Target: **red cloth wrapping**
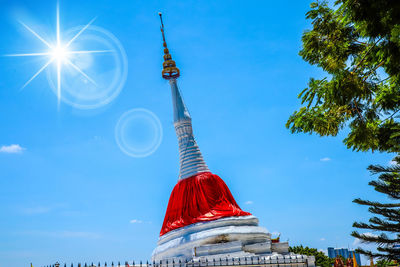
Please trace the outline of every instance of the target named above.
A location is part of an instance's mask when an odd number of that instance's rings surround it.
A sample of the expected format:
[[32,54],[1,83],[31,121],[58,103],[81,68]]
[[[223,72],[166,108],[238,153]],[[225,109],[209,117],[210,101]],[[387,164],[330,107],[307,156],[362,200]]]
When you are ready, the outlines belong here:
[[172,230],[198,222],[211,221],[225,217],[238,216],[246,216],[252,214],[242,211],[234,199],[228,187],[220,177],[209,172],[204,172],[179,181],[175,186],[171,194],[160,235],[161,236]]

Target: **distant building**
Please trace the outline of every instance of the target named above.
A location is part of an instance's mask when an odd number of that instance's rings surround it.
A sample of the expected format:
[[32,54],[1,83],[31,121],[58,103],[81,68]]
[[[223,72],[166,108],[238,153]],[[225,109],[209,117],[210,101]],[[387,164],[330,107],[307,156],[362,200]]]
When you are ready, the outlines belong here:
[[361,266],[361,263],[360,254],[354,251],[355,250],[350,250],[346,248],[338,248],[328,247],[328,257],[331,258],[335,258],[339,255],[345,258],[346,259],[350,257],[352,258],[354,252],[355,256],[358,266]]

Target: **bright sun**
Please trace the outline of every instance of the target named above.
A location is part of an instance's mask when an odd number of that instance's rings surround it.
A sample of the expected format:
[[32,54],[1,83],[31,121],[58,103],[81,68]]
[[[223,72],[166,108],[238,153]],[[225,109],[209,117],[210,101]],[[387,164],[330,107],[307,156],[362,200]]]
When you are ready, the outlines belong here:
[[57,3],[56,20],[56,38],[57,42],[54,44],[52,44],[43,38],[31,28],[27,25],[22,22],[20,22],[23,26],[37,38],[46,46],[48,50],[44,52],[34,53],[15,54],[5,55],[8,56],[36,56],[49,57],[48,61],[25,83],[22,88],[26,86],[44,70],[52,63],[56,63],[57,73],[57,95],[58,101],[60,101],[61,95],[61,78],[62,66],[63,64],[68,65],[74,69],[83,76],[90,82],[94,85],[97,86],[96,82],[92,79],[82,70],[69,59],[69,55],[74,54],[76,55],[81,54],[102,53],[106,53],[113,52],[112,50],[83,50],[77,51],[68,49],[71,44],[92,24],[95,19],[93,19],[85,26],[71,39],[67,42],[62,42],[60,30],[59,7]]
[[53,58],[59,61],[62,61],[66,59],[67,57],[68,52],[67,49],[61,46],[58,46],[54,47],[51,54],[52,54]]

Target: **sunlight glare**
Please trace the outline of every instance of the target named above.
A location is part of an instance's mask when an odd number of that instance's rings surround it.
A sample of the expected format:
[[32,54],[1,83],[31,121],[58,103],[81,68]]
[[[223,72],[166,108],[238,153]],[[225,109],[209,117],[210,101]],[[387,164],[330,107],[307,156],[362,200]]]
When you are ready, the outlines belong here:
[[108,50],[91,50],[71,51],[67,49],[81,34],[87,30],[89,26],[93,23],[96,18],[94,18],[87,24],[74,36],[66,43],[62,43],[61,39],[60,24],[59,6],[57,3],[56,16],[56,44],[53,45],[42,37],[30,27],[24,23],[20,21],[21,25],[23,26],[44,44],[50,49],[47,52],[31,53],[9,54],[4,56],[46,56],[44,57],[50,56],[51,57],[29,80],[25,83],[21,89],[25,87],[33,80],[52,63],[56,63],[57,73],[57,93],[58,103],[60,102],[61,96],[61,83],[62,63],[65,63],[71,66],[79,73],[88,80],[94,85],[97,86],[96,82],[91,78],[82,70],[76,65],[72,63],[67,55],[74,54],[108,53],[114,51]]
[[64,47],[60,46],[57,46],[53,48],[52,53],[51,53],[54,59],[62,61],[65,59],[66,59],[68,51],[67,53],[67,51]]

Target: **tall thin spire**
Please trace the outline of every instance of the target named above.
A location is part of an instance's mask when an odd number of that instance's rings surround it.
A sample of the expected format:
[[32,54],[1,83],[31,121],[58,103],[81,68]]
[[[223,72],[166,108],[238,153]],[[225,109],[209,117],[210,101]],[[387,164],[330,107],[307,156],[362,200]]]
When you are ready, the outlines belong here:
[[183,100],[177,84],[177,79],[180,75],[180,72],[172,58],[167,47],[164,30],[164,27],[161,13],[159,13],[161,24],[161,30],[163,39],[164,53],[164,58],[162,74],[163,78],[169,81],[171,88],[173,106],[174,116],[174,125],[179,144],[180,164],[180,170],[179,179],[186,179],[199,173],[210,172],[203,158],[199,148],[194,138],[192,128],[191,117],[187,108]]
[[159,14],[161,23],[161,27],[160,27],[162,34],[163,39],[164,55],[164,60],[163,64],[162,77],[167,80],[174,79],[178,78],[180,76],[180,72],[178,68],[176,66],[175,61],[173,61],[171,56],[167,47],[167,45],[164,32],[164,27],[162,18],[162,14],[160,11]]

